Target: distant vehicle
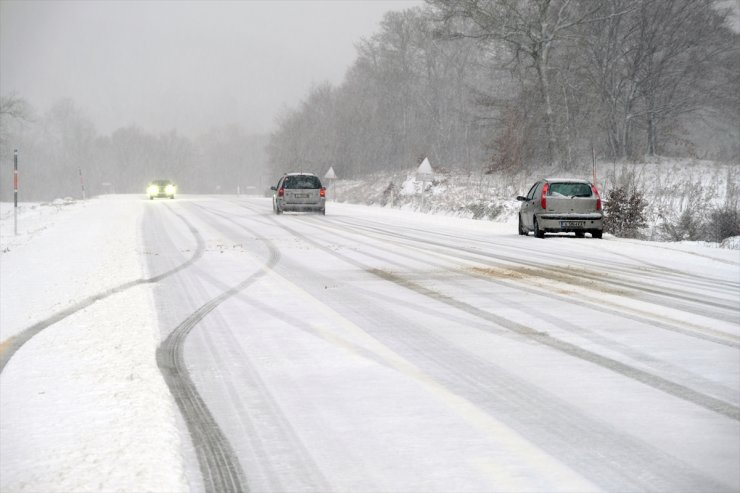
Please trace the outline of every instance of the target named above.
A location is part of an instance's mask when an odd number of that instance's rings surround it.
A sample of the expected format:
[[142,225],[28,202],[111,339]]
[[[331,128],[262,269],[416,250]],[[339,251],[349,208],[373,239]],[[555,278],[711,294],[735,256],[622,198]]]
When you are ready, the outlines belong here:
[[273,195],[273,209],[276,214],[280,214],[285,211],[310,211],[325,214],[326,189],[322,185],[320,179],[315,174],[309,173],[290,173],[281,177],[277,185],[272,187]]
[[176,185],[168,180],[155,180],[148,185],[147,190],[148,195],[150,200],[152,200],[156,197],[161,198],[167,198],[174,199],[176,191]]
[[518,229],[519,235],[526,235],[532,231],[537,238],[544,238],[545,233],[574,232],[577,237],[584,237],[587,232],[594,238],[602,238],[603,226],[603,215],[601,199],[595,186],[586,180],[553,178],[538,181],[530,189],[526,196],[518,196],[517,200],[522,202],[519,213]]

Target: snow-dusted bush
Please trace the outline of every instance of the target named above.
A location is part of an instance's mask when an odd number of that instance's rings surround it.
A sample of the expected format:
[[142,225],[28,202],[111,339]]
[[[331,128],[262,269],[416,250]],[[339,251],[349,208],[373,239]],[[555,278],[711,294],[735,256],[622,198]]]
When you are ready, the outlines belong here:
[[706,226],[706,239],[717,242],[721,242],[727,238],[740,236],[740,213],[736,207],[728,206],[720,208],[716,208],[711,211],[709,215],[709,220]]
[[633,238],[640,237],[640,229],[644,228],[647,224],[645,212],[648,203],[644,200],[642,192],[633,188],[629,193],[627,187],[621,186],[609,191],[604,203],[605,221],[604,227],[606,231],[618,236]]
[[659,238],[668,241],[682,241],[687,240],[692,241],[696,241],[704,239],[703,214],[695,208],[686,207],[677,218],[675,214],[667,215],[663,215],[662,222],[659,227]]
[[731,249],[736,250],[740,250],[740,236],[732,236],[734,237],[729,237],[722,241],[719,248]]

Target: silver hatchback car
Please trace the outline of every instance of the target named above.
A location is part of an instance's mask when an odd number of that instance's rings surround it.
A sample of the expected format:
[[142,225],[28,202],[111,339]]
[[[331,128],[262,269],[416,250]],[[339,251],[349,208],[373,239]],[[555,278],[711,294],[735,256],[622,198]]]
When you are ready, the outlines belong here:
[[311,211],[325,214],[326,189],[322,185],[320,179],[315,174],[309,173],[290,173],[285,175],[281,178],[276,186],[270,187],[273,192],[273,209],[276,214],[280,214],[285,211]]
[[526,196],[518,196],[517,200],[522,202],[519,213],[518,229],[519,235],[526,235],[532,231],[537,238],[544,238],[545,233],[572,232],[578,237],[582,237],[588,232],[594,238],[601,238],[603,230],[603,215],[601,199],[595,186],[586,180],[553,178],[538,181],[530,189]]

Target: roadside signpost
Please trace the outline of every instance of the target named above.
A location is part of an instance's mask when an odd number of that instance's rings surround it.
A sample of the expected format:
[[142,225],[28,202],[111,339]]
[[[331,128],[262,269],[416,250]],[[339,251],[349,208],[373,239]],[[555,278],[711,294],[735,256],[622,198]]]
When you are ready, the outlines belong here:
[[429,161],[426,156],[420,165],[417,170],[417,179],[420,179],[422,182],[421,203],[420,210],[422,213],[424,209],[424,198],[425,194],[426,182],[431,182],[433,179],[433,171]]
[[332,165],[329,169],[324,176],[325,179],[329,180],[331,187],[333,191],[332,196],[333,194],[333,199],[336,200],[336,193],[334,183],[334,181],[337,177]]

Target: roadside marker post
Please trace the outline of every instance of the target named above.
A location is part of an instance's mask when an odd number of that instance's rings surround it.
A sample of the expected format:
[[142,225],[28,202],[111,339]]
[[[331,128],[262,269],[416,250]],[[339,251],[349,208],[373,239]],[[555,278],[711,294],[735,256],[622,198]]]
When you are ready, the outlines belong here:
[[337,177],[332,165],[329,169],[324,176],[324,178],[329,180],[330,186],[333,193],[332,195],[334,200],[336,200],[336,192],[335,185],[334,183]]
[[14,173],[13,177],[14,191],[14,235],[18,235],[17,224],[17,218],[18,196],[18,151],[16,148],[14,151]]
[[79,178],[80,182],[82,198],[82,200],[86,200],[86,194],[84,182],[81,167],[78,167]]
[[427,181],[433,181],[434,173],[433,175],[433,170],[427,157],[426,156],[420,165],[417,170],[417,178],[421,179],[422,183],[421,198],[420,213],[424,211],[424,200],[426,184]]

